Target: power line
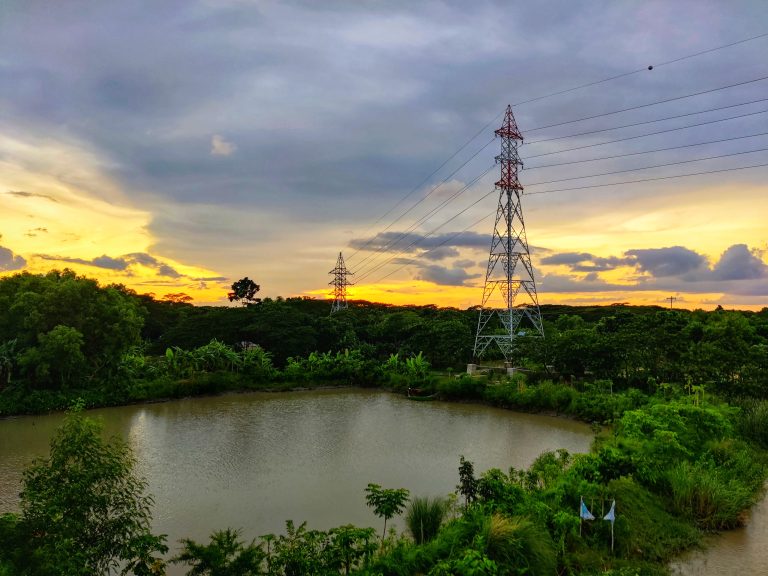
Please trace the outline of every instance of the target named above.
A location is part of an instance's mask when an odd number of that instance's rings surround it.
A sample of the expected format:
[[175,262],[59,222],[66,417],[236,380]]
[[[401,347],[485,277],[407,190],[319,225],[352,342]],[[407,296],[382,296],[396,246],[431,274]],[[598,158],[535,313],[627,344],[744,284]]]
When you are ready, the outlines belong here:
[[[438,248],[443,246],[463,233],[476,226],[494,214],[495,212],[487,214],[462,230],[451,235],[435,246],[424,252],[419,255],[421,257],[431,253]],[[382,281],[400,270],[406,266],[410,265],[410,263],[406,263],[379,278],[374,283],[378,283]]]
[[386,265],[397,257],[424,239],[432,235],[438,230],[464,213],[495,192],[497,190],[494,188],[474,202],[466,207],[456,214],[438,226],[426,233],[421,239],[414,240],[412,243],[386,261],[370,270],[358,278],[358,283],[363,279],[367,277],[374,272]]
[[570,124],[620,113],[652,106],[706,94],[761,81],[768,79],[768,75],[758,78],[707,90],[676,97],[661,100],[653,102],[625,108],[617,110],[571,120],[539,127],[528,129],[524,132],[528,133],[554,127]]
[[[474,135],[468,140],[446,160],[409,192],[403,197],[399,201],[380,217],[367,229],[365,233],[369,231],[386,216],[391,213],[403,202],[418,190],[463,150],[491,125],[502,113],[499,113],[485,125]],[[356,250],[347,260],[352,259],[362,248]]]
[[[366,232],[370,231],[374,226],[395,209],[445,166],[490,126],[499,117],[498,113],[425,179],[379,218],[368,228]],[[724,89],[743,85],[766,79],[766,77],[755,79],[713,89],[642,105],[553,125],[531,129],[529,132],[559,125],[568,124],[602,116],[613,114],[713,92]],[[516,106],[562,94],[603,83],[643,71],[643,68],[630,72],[581,85],[516,103]],[[767,36],[768,32],[759,35],[691,54],[656,65],[658,67],[670,64]],[[459,170],[457,169],[439,185],[431,190],[427,195],[404,212],[386,227],[383,231],[388,229],[422,202]],[[350,259],[367,246],[380,232],[376,234],[363,246],[354,251]],[[458,195],[454,195],[450,200],[428,214],[422,221],[440,209]],[[491,143],[490,141],[474,154],[470,160]],[[621,139],[594,145],[601,145],[621,141],[626,139]],[[539,154],[528,158],[538,157],[549,154]],[[652,133],[635,137],[635,138],[653,135]],[[738,116],[731,118],[719,120],[724,121],[740,117]],[[690,128],[698,125],[692,125],[678,129]],[[571,150],[564,150],[555,153],[566,152]],[[651,70],[654,66],[650,66],[646,69]],[[468,159],[459,169],[467,164]],[[662,133],[667,131],[660,131],[656,133]],[[735,105],[722,108],[734,107]]]
[[672,132],[685,129],[746,117],[768,112],[768,110],[762,110],[710,121],[703,122],[675,128],[661,130],[649,133],[607,141],[605,142],[586,145],[550,152],[538,154],[526,157],[525,160],[545,156],[557,154],[615,143],[651,136],[659,134]]
[[700,111],[685,113],[667,117],[628,124],[573,134],[525,142],[529,146],[535,144],[571,138],[604,132],[659,122],[717,111],[762,102],[768,101],[767,97],[747,102],[736,104],[727,105]]
[[[526,187],[576,180],[637,171],[710,160],[764,151],[768,148],[757,149],[687,160],[651,165],[647,166],[575,177],[565,178],[556,180],[530,183]],[[385,245],[378,248],[374,254],[369,257],[374,258],[397,244],[411,232],[433,215],[475,184],[493,168],[495,164],[488,168],[445,201],[409,227],[396,238]],[[372,261],[368,263],[369,271],[364,273],[361,279],[365,277],[387,263],[376,265]],[[360,273],[366,266],[356,268],[356,273]],[[369,245],[375,238],[374,235],[365,245]],[[400,252],[404,252],[414,244],[412,243]],[[574,161],[566,164],[580,163],[582,161]],[[759,136],[767,133],[763,133],[746,137]],[[744,137],[738,137],[724,140],[732,140]],[[666,149],[660,149],[648,152],[660,151]],[[685,146],[693,146],[698,144],[693,144]],[[627,156],[631,154],[617,156]],[[538,192],[528,192],[533,194]],[[594,160],[585,160],[589,162]]]
[[[480,174],[469,182],[438,206],[434,208],[396,238],[385,245],[378,248],[375,253],[371,254],[368,258],[375,258],[379,254],[396,245],[412,231],[425,222],[432,216],[463,193],[469,189],[497,165],[494,163]],[[364,267],[363,264],[366,260],[362,260],[354,272],[359,274]],[[366,245],[370,244],[378,235],[385,231],[382,231],[368,241]],[[368,265],[370,267],[374,261],[370,261]]]
[[[526,184],[526,188],[532,186],[611,175],[682,164],[723,158],[768,150],[768,148],[757,149],[687,160],[651,165],[647,166],[575,177],[566,178],[555,180]],[[425,215],[394,239],[377,249],[375,253],[370,255],[368,259],[373,258],[396,245],[411,232],[433,215],[471,187],[491,170],[496,165],[494,164],[488,168],[445,201]],[[566,162],[561,164],[572,164],[648,153],[720,142],[764,135],[768,134],[768,132],[751,135],[717,140],[708,142],[691,144],[682,146],[657,149],[649,151],[617,155],[601,158]],[[356,270],[357,274],[366,267],[360,265]],[[367,241],[366,246],[375,240],[375,236]],[[376,268],[371,261],[367,267]],[[556,164],[548,166],[556,166],[560,164]]]
[[718,50],[730,47],[768,36],[768,32],[754,36],[717,47],[705,50],[689,55],[684,56],[665,62],[655,65],[656,68],[674,63]]
[[[528,156],[526,159],[555,154],[634,139],[679,130],[725,121],[767,112],[768,110],[764,110],[690,125],[676,128],[663,130],[621,139],[617,139],[602,143],[588,145],[552,152]],[[587,132],[566,136],[535,141],[528,144],[532,144],[624,128],[634,126],[652,123],[740,106],[766,101],[768,97],[739,104],[729,105],[692,113],[688,113],[664,118]],[[547,126],[551,127],[614,114],[621,112],[690,97],[762,80],[768,79],[768,76],[705,91],[655,102],[584,118]],[[386,227],[383,231],[388,229],[418,205],[424,201],[438,188],[458,171],[457,169],[437,186],[432,189],[427,195],[404,212]],[[463,167],[489,145],[494,140],[491,140],[475,153],[472,157],[459,167]],[[363,246],[354,253],[355,254],[367,246]],[[543,129],[543,127],[527,131]]]
[[643,170],[689,163],[716,159],[764,151],[768,150],[768,148],[761,148],[759,149],[751,150],[732,153],[694,159],[685,160],[634,168],[628,169],[589,175],[565,178],[542,182],[536,182],[525,185],[527,187],[575,180],[591,178]]
[[[527,195],[552,193],[573,190],[580,190],[612,186],[616,186],[653,181],[663,180],[718,173],[736,171],[768,166],[768,162],[746,166],[667,176],[611,183],[542,191],[526,192]],[[403,250],[395,255],[378,267],[358,279],[361,280],[387,264],[408,249],[432,235],[436,231],[468,210],[487,197],[495,191],[495,189],[489,192],[439,226],[428,232],[420,239],[416,240]],[[477,225],[483,220],[496,213],[495,209],[494,211],[485,215],[481,219],[462,230],[449,237],[439,244],[431,249],[430,251],[442,246],[462,233]],[[404,264],[399,268],[378,279],[374,283],[379,282],[409,264]]]
[[743,139],[768,135],[768,131],[755,134],[747,135],[708,141],[682,145],[655,149],[644,151],[626,153],[615,155],[596,158],[577,160],[543,165],[525,168],[526,171],[535,170],[545,168],[576,164],[592,162],[626,157],[680,149]]
[[[656,131],[649,133],[592,144],[528,156],[525,160],[550,155],[557,154],[635,139],[716,123],[732,120],[768,112],[768,110],[764,110],[703,122],[680,127]],[[494,141],[492,139],[481,148],[458,168],[436,186],[432,188],[428,194],[401,214],[381,231],[383,232],[387,230],[430,196],[470,161]],[[367,256],[358,264],[358,268],[377,254],[390,247],[391,243],[381,248],[374,253]],[[768,100],[768,97],[743,104],[726,106],[721,109]],[[356,250],[355,254],[364,249],[371,243],[376,236],[370,238],[366,244]],[[671,119],[673,117],[652,121],[637,124],[642,124]],[[691,115],[696,113],[682,114],[680,117]],[[393,242],[400,241],[402,236]],[[714,111],[722,108],[717,108],[709,111]],[[615,129],[621,128],[627,126],[620,126]]]
[[543,194],[574,190],[580,190],[621,185],[646,182],[679,178],[685,177],[735,171],[768,166],[768,163],[763,163],[747,166],[739,167],[692,173],[642,179],[630,181],[625,181],[613,183],[599,184],[577,187],[540,191],[528,192],[527,195],[539,194]]
[[768,36],[768,32],[762,34],[723,45],[701,51],[664,62],[617,75],[571,88],[536,97],[513,104],[513,106],[517,106],[537,101],[551,97],[568,93],[577,90],[601,84],[610,81],[640,73],[695,57],[737,45]]
[[[529,156],[526,160],[543,156],[551,155],[614,143],[665,133],[731,120],[768,112],[768,110],[763,110],[689,125],[675,128],[662,130],[644,134],[609,141],[601,143],[590,144],[563,150]],[[489,171],[491,167],[442,204],[428,213],[406,231],[396,238],[367,256],[357,264],[356,273],[360,271],[366,262],[370,262],[379,254],[395,245],[411,231],[467,189]],[[494,140],[491,140],[480,149],[469,159],[447,177],[439,184],[432,188],[426,196],[414,204],[380,232],[370,238],[364,245],[357,249],[356,253],[368,247],[378,235],[389,229],[417,206],[423,202],[445,183],[463,167],[489,145]],[[625,155],[616,155],[617,158]],[[570,164],[581,162],[575,161]],[[528,184],[531,186],[536,184]]]
[[[466,141],[446,160],[386,212],[382,215],[367,229],[366,233],[393,211],[427,182],[490,126],[501,115],[500,111],[470,138]],[[647,70],[651,70],[653,66],[648,67],[613,76],[596,81],[576,86],[563,90],[543,95],[519,102],[513,105],[517,106],[586,88],[638,73]],[[730,47],[768,36],[768,32],[758,35],[701,51],[655,65],[656,68],[701,55]],[[351,260],[362,248],[356,250],[347,260]],[[736,86],[736,85],[724,87],[719,89]],[[529,131],[542,129],[538,128]]]
[[[384,232],[390,228],[416,207],[422,203],[444,184],[448,182],[451,178],[479,154],[495,140],[491,139],[462,164],[429,191],[425,196],[409,207],[406,211],[402,213],[385,227],[380,233]],[[372,239],[368,243],[355,251],[348,259],[349,260],[361,250],[365,249]],[[366,257],[357,265],[360,266],[369,257]]]

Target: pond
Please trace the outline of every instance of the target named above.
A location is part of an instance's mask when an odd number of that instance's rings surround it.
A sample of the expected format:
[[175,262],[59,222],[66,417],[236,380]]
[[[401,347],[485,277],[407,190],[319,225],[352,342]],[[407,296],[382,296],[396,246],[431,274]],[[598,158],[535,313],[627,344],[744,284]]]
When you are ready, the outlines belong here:
[[[126,438],[138,458],[138,472],[148,480],[150,493],[154,496],[154,531],[167,534],[172,549],[181,537],[205,540],[213,529],[241,528],[247,538],[284,530],[284,520],[307,521],[310,528],[325,529],[347,523],[379,527],[380,522],[365,505],[364,490],[369,482],[409,489],[413,495],[444,495],[456,490],[460,454],[474,462],[477,474],[489,468],[527,467],[542,451],[563,448],[573,452],[588,451],[593,435],[588,425],[563,418],[518,413],[479,405],[436,402],[418,402],[380,391],[356,390],[329,390],[300,392],[239,394],[97,410],[88,413],[102,417],[108,432]],[[22,469],[35,457],[46,455],[50,438],[61,421],[62,415],[12,418],[0,422],[0,511],[17,510]]]

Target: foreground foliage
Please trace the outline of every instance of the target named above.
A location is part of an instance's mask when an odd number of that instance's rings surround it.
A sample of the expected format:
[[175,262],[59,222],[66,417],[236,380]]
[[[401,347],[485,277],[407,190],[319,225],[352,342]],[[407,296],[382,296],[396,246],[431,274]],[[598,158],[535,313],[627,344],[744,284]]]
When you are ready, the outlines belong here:
[[103,440],[101,424],[76,412],[68,416],[52,441],[49,458],[35,461],[24,473],[20,516],[6,515],[4,519],[4,532],[14,547],[3,546],[1,553],[16,575],[81,575],[108,574],[119,568],[122,574],[152,574],[163,568],[157,555],[168,551],[163,537],[153,535],[150,530],[152,499],[145,494],[146,482],[133,473],[134,460],[128,447],[119,439]]
[[[527,376],[490,371],[482,376],[453,375],[450,368],[463,365],[471,350],[476,311],[360,304],[330,318],[323,301],[269,299],[239,308],[195,308],[180,301],[160,302],[118,286],[104,286],[66,271],[43,275],[20,274],[0,279],[0,415],[61,409],[78,397],[88,406],[244,390],[321,385],[381,386],[401,392],[417,387],[420,396],[487,403],[498,407],[566,414],[610,429],[599,434],[590,453],[545,452],[526,470],[488,470],[478,475],[470,459],[460,457],[457,488],[464,505],[451,507],[445,500],[412,499],[405,515],[410,536],[387,533],[387,521],[406,510],[409,491],[368,485],[366,501],[385,522],[381,540],[373,529],[345,525],[325,532],[288,522],[284,533],[244,542],[237,530],[214,531],[208,544],[185,540],[173,561],[188,566],[191,574],[359,574],[363,575],[450,574],[660,574],[671,556],[699,542],[702,532],[736,527],[761,492],[766,475],[764,450],[768,447],[768,308],[759,313],[670,311],[652,307],[545,307],[547,340],[520,342],[519,355]],[[120,441],[104,441],[97,423],[74,413],[54,439],[49,459],[36,462],[25,474],[21,513],[0,515],[0,574],[103,574],[111,570],[142,575],[163,574],[164,539],[149,532],[151,506],[143,481],[133,475],[131,454]],[[614,499],[617,503],[613,550],[608,521],[581,522],[577,509],[582,497],[599,519]],[[436,376],[430,366],[449,368],[447,375]]]

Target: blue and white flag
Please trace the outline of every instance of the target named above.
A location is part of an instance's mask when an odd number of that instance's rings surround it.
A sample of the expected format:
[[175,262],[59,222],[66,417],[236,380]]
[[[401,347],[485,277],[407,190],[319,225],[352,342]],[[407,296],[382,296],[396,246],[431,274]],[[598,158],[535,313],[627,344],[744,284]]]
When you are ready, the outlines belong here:
[[580,502],[580,518],[584,520],[594,520],[595,518],[591,512],[588,509],[582,498]]
[[611,507],[609,511],[604,517],[603,519],[606,520],[610,521],[612,524],[615,520],[615,500],[613,500],[612,503]]

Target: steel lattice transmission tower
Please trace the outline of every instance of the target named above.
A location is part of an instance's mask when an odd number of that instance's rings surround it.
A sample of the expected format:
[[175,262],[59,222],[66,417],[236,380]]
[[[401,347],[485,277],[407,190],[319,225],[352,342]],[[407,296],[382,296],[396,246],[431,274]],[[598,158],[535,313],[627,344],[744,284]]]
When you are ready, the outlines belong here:
[[502,126],[494,132],[501,138],[501,152],[495,159],[500,164],[501,178],[494,184],[499,191],[499,201],[491,245],[473,355],[479,359],[492,343],[496,343],[507,361],[511,361],[517,338],[524,334],[544,337],[544,333],[522,210],[521,197],[523,188],[518,179],[518,170],[523,166],[517,150],[523,139],[513,115],[512,107],[508,105]]
[[332,305],[331,314],[348,307],[347,300],[346,287],[354,284],[346,278],[354,273],[347,269],[341,252],[340,252],[334,269],[328,273],[333,275],[333,280],[328,284],[334,287],[332,292],[334,300]]

